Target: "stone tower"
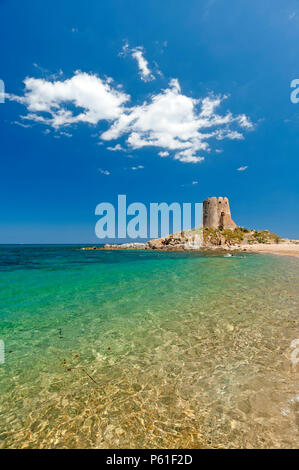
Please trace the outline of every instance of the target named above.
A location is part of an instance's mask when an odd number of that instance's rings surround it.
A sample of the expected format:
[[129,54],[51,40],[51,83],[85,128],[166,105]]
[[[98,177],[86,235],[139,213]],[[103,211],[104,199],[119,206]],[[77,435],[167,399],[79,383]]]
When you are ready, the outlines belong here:
[[213,197],[206,199],[203,203],[203,227],[218,229],[216,228],[230,229],[234,230],[237,226],[231,217],[229,202],[227,197]]

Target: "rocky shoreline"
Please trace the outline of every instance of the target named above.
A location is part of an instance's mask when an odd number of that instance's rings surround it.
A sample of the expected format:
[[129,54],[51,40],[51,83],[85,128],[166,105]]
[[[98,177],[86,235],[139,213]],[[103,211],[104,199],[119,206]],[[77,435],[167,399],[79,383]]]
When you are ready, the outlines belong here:
[[171,234],[164,238],[154,239],[144,243],[139,243],[135,242],[120,244],[108,244],[101,246],[84,247],[83,250],[144,250],[167,251],[198,251],[224,253],[250,252],[280,254],[295,256],[299,256],[299,241],[295,240],[282,239],[267,230],[263,231],[249,230],[238,227],[233,230],[206,229],[195,229],[185,232],[183,231],[175,234]]

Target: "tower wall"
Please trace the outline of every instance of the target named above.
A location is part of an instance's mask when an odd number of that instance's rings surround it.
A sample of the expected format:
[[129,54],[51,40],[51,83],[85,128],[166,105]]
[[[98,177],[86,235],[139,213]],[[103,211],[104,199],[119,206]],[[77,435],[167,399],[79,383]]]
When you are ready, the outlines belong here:
[[209,198],[203,202],[203,223],[204,227],[214,228],[218,228],[219,223],[218,210],[217,198],[215,197],[211,197],[213,198]]
[[203,226],[216,229],[221,227],[225,229],[233,229],[237,227],[234,221],[232,220],[229,202],[227,197],[213,197],[206,199],[203,203]]

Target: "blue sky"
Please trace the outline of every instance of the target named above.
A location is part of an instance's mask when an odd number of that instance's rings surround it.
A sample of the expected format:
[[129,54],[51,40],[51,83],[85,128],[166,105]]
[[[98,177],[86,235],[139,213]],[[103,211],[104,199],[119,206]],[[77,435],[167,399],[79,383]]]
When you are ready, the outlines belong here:
[[229,196],[233,217],[239,225],[260,229],[267,228],[283,236],[299,238],[299,187],[298,182],[299,106],[290,102],[290,82],[299,76],[299,6],[297,1],[259,0],[200,0],[98,1],[80,2],[76,0],[28,1],[2,0],[0,4],[1,28],[1,55],[0,78],[5,82],[6,100],[0,107],[1,166],[0,179],[0,243],[92,243],[98,241],[93,231],[98,217],[94,213],[97,204],[105,201],[115,203],[119,194],[126,194],[129,202],[199,202],[210,196]]

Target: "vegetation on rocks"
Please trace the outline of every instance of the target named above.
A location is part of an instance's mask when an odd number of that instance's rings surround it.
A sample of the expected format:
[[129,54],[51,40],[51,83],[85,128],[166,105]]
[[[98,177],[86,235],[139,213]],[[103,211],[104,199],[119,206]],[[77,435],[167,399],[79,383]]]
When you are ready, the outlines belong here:
[[[183,230],[179,232],[171,234],[163,238],[149,240],[147,243],[129,243],[117,245],[105,244],[104,249],[146,249],[176,251],[202,249],[212,250],[216,248],[226,250],[232,248],[238,249],[245,245],[264,244],[270,244],[282,242],[281,238],[267,230],[260,231],[247,229],[242,227],[237,227],[234,229],[224,229],[222,226],[216,229],[204,227],[190,230]],[[103,248],[94,246],[83,248],[87,250],[101,249]]]
[[221,228],[216,229],[210,228],[196,229],[184,231],[170,235],[164,238],[157,239],[147,242],[147,246],[152,249],[186,249],[188,243],[196,241],[196,235],[202,235],[202,245],[207,248],[222,247],[237,247],[241,245],[262,243],[267,244],[279,243],[280,239],[278,236],[266,230],[262,231],[252,230],[241,227],[237,227],[234,229],[225,229]]
[[203,229],[203,239],[205,245],[221,246],[226,245],[232,246],[237,245],[252,244],[263,243],[261,244],[279,243],[280,239],[276,234],[274,234],[267,230],[258,231],[256,230],[251,230],[241,227],[237,227],[233,230],[227,229],[218,228],[220,229],[206,228]]

